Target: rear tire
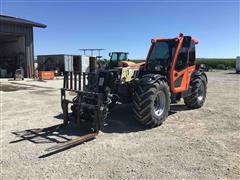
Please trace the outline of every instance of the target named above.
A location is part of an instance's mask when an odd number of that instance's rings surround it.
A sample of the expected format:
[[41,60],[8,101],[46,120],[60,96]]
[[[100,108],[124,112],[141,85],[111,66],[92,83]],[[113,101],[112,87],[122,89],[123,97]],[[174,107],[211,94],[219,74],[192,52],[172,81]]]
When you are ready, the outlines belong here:
[[191,95],[189,96],[184,98],[184,102],[188,108],[195,109],[202,107],[204,103],[206,98],[207,88],[207,83],[205,78],[203,76],[202,78],[198,77],[191,80],[190,85],[192,89],[191,90]]
[[170,93],[168,84],[164,81],[160,80],[149,86],[143,85],[138,85],[135,91],[135,95],[133,97],[132,106],[133,112],[135,117],[140,123],[149,127],[155,127],[161,125],[163,121],[167,118],[170,105]]

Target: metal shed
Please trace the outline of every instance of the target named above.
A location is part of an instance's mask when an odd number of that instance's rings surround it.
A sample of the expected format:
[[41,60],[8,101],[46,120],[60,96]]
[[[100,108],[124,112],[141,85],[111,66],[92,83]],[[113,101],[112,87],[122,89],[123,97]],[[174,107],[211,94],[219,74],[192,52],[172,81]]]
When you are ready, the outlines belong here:
[[43,71],[53,71],[57,70],[59,74],[61,74],[66,71],[75,72],[88,72],[89,70],[90,63],[91,59],[93,62],[96,58],[88,56],[83,55],[79,55],[59,54],[52,54],[50,55],[39,55],[37,56],[38,70]]
[[10,16],[0,15],[0,77],[12,77],[16,69],[20,68],[20,67],[24,69],[24,76],[29,78],[33,76],[34,56],[33,31],[33,27],[46,28],[46,25],[27,20]]

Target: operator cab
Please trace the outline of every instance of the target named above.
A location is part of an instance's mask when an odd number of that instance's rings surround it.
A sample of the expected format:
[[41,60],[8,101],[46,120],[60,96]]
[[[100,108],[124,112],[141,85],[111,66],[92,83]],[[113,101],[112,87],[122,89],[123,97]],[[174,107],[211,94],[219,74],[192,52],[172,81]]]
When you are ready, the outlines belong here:
[[119,66],[119,62],[124,61],[128,61],[128,53],[126,52],[111,52],[113,53],[109,53],[110,58],[110,62],[109,64],[110,68],[118,67]]
[[187,90],[189,86],[190,76],[196,68],[195,46],[198,42],[198,40],[189,36],[184,36],[180,32],[179,37],[171,39],[153,39],[152,44],[150,48],[145,66],[146,73],[160,74],[166,77],[170,83],[171,90],[175,93],[182,92]]
[[128,53],[126,52],[111,52],[113,53],[109,53],[110,59],[110,61],[116,62],[117,60],[117,62],[120,61],[124,61],[128,60]]
[[167,75],[170,70],[171,65],[174,58],[177,57],[175,66],[175,70],[179,71],[184,69],[188,66],[196,65],[195,64],[195,44],[193,40],[188,36],[184,36],[184,39],[182,44],[177,54],[176,55],[176,50],[179,44],[179,42],[178,38],[170,39],[153,39],[152,41],[152,45],[149,52],[146,65],[146,69],[149,71],[153,72],[157,72],[164,75]]
[[146,66],[147,70],[154,73],[158,72],[158,73],[166,75],[170,67],[172,59],[173,56],[176,48],[177,43],[175,39],[171,39],[173,40],[168,40],[156,41],[152,41],[152,45],[148,56]]

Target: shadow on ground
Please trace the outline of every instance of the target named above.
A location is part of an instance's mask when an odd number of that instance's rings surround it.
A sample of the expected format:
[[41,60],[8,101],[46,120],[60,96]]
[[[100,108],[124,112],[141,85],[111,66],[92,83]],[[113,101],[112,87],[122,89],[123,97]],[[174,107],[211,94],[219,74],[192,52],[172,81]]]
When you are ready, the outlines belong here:
[[228,72],[224,74],[233,75],[240,75],[240,73],[232,72]]
[[[10,79],[9,83],[11,84],[1,84],[0,89],[0,91],[7,92],[17,91],[22,90],[35,90],[35,88],[46,89],[45,91],[54,90],[54,88],[41,86],[31,84],[21,83],[16,82],[16,80],[12,81]],[[44,81],[43,81],[41,82],[46,82]]]
[[[73,139],[70,137],[74,136],[81,137],[84,135],[92,133],[92,131],[88,129],[84,128],[80,128],[76,126],[72,125],[64,126],[61,124],[57,125],[56,125],[45,128],[29,129],[21,131],[11,132],[19,139],[10,142],[10,144],[12,144],[27,140],[35,144],[49,143],[53,144],[54,142],[56,145],[46,149],[46,154],[39,156],[39,158],[44,158],[63,151],[76,146],[90,140],[95,138],[95,136],[89,139],[82,142],[83,141],[76,141],[77,139],[73,138]],[[47,150],[50,149],[52,150]]]
[[22,90],[31,90],[31,88],[29,87],[18,86],[3,84],[1,84],[0,89],[0,91],[7,92],[17,91]]
[[108,133],[128,133],[146,130],[146,127],[142,125],[135,120],[131,111],[131,109],[130,105],[118,105],[118,106],[114,108],[107,121],[107,125],[104,128],[103,132]]
[[[104,128],[104,132],[107,133],[128,133],[142,131],[149,129],[146,126],[142,125],[137,121],[134,118],[130,105],[120,105],[114,109],[108,119],[110,119],[107,121],[108,125]],[[190,110],[184,105],[175,105],[175,104],[170,106],[169,116],[178,112],[179,111],[185,111]]]
[[[18,139],[10,142],[10,144],[17,143],[26,140],[36,144],[47,143],[56,143],[56,146],[63,144],[69,144],[65,148],[59,149],[55,151],[49,152],[39,157],[39,158],[43,158],[58,153],[62,151],[73,147],[82,143],[75,140],[86,134],[92,133],[92,130],[88,128],[79,128],[78,126],[71,124],[67,126],[62,126],[64,125],[60,124],[49,127],[45,128],[29,129],[21,131],[12,132]],[[133,118],[131,109],[130,105],[119,105],[113,110],[107,121],[103,131],[105,133],[129,133],[134,132],[143,131],[147,129],[147,127],[140,124]],[[189,109],[184,105],[171,105],[169,115],[170,116],[180,111],[185,111]],[[62,120],[63,116],[60,114],[53,117],[59,120]],[[77,136],[76,139],[69,138],[72,136]],[[94,136],[88,140],[96,138]]]
[[[142,125],[137,121],[135,120],[133,115],[132,113],[131,106],[126,104],[122,104],[124,105],[119,105],[115,108],[113,110],[109,116],[103,131],[105,133],[129,133],[141,131],[148,129],[146,126]],[[184,105],[178,104],[174,105],[176,104],[170,106],[169,116],[176,113],[180,111],[185,111],[190,110]],[[63,119],[63,115],[61,114],[59,114],[53,117],[57,118],[55,119],[61,120]]]

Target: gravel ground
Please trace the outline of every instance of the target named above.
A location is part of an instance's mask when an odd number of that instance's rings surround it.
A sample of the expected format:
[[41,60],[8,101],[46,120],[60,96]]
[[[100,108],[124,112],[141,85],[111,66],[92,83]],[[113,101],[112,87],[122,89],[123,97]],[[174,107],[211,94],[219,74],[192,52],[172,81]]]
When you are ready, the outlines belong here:
[[22,140],[13,133],[24,130],[49,127],[61,123],[60,93],[59,89],[62,85],[62,80],[56,80],[39,82],[28,79],[24,81],[13,81],[1,80],[0,92],[1,108],[1,172],[0,179],[41,179],[45,178],[58,179],[128,179],[218,179],[240,179],[240,76],[229,71],[219,71],[207,73],[209,79],[207,99],[205,104],[201,109],[193,110],[187,110],[182,102],[171,106],[170,115],[162,126],[152,129],[145,129],[132,118],[130,109],[128,105],[120,105],[114,111],[111,116],[112,121],[96,139],[55,154],[47,156],[45,149],[64,141],[68,138],[75,138],[79,132],[75,130],[64,130],[20,141]]

